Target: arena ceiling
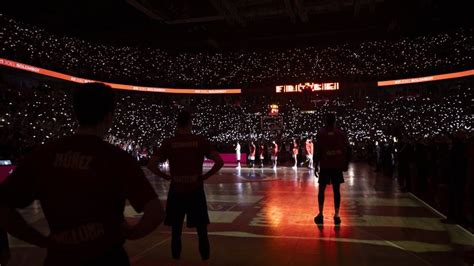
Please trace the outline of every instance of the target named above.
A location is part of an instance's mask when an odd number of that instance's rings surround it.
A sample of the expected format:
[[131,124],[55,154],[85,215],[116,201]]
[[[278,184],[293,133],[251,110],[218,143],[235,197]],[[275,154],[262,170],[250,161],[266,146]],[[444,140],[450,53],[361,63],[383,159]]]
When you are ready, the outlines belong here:
[[461,26],[472,27],[472,20],[468,1],[416,0],[397,1],[385,0],[94,0],[66,1],[62,0],[36,1],[14,0],[16,1],[3,1],[1,12],[18,20],[37,25],[52,32],[106,43],[151,46],[172,49],[225,49],[294,47],[310,45],[325,45],[336,42],[347,42],[371,39],[389,38],[445,30]]

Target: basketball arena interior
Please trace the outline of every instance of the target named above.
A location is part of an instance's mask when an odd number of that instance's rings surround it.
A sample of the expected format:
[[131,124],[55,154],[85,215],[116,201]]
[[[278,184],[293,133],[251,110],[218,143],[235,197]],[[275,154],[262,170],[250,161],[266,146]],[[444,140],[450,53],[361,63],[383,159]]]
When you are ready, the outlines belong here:
[[[474,42],[472,13],[468,1],[314,0],[169,0],[33,1],[18,0],[0,5],[0,208],[0,266],[78,265],[126,265],[141,266],[164,265],[275,265],[474,265],[474,259],[474,63]],[[67,257],[61,264],[51,264],[55,235],[50,217],[68,215],[79,224],[84,218],[73,211],[78,206],[61,204],[62,198],[55,198],[53,203],[61,209],[47,208],[49,191],[60,191],[68,203],[67,191],[83,188],[74,202],[88,204],[98,189],[104,200],[114,195],[108,187],[87,186],[66,173],[59,183],[50,182],[49,188],[16,180],[27,168],[29,155],[53,142],[79,134],[82,125],[77,121],[76,95],[93,83],[103,84],[116,95],[112,123],[100,140],[126,157],[139,168],[166,213],[153,229],[138,239],[123,237],[119,249],[124,251],[121,264],[105,256],[91,264]],[[204,174],[221,161],[224,167],[201,183],[204,206],[199,210],[209,217],[207,228],[209,250],[203,253],[200,231],[182,224],[180,255],[175,253],[175,227],[167,224],[170,213],[175,167],[190,168],[189,156],[165,157],[166,145],[182,130],[179,118],[182,113],[191,114],[192,135],[199,135],[208,146],[202,166]],[[335,117],[335,127],[346,140],[347,160],[339,182],[330,181],[325,191],[324,210],[320,208],[326,156],[332,156],[325,143],[334,132],[327,133],[328,117]],[[148,216],[132,200],[124,199],[122,220],[131,225],[137,225]],[[41,246],[13,229],[13,213],[19,213],[23,221],[48,242]],[[11,204],[13,198],[32,190],[37,191],[26,206]],[[81,256],[81,249],[68,242],[68,248]],[[116,173],[121,164],[109,164],[110,172]],[[190,207],[186,207],[186,221],[189,226]]]

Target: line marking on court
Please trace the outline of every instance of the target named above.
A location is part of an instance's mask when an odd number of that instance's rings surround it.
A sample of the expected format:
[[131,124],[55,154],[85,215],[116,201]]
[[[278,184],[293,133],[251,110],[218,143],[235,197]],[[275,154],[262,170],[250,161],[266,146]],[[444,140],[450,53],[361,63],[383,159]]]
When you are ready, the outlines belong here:
[[[233,237],[248,238],[284,239],[303,240],[317,240],[339,242],[349,243],[364,244],[383,246],[391,247],[399,249],[405,251],[417,253],[430,252],[448,252],[453,250],[449,245],[427,243],[416,241],[397,241],[379,240],[357,239],[350,238],[328,237],[312,237],[290,236],[280,236],[262,235],[245,232],[233,231],[223,231],[221,232],[209,232],[209,235]],[[196,235],[196,232],[182,232],[185,234]]]
[[155,244],[147,249],[146,249],[137,255],[136,255],[131,258],[131,262],[134,263],[135,263],[144,258],[144,255],[153,249],[165,243],[171,239],[171,237],[169,237]]
[[[443,214],[427,203],[412,193],[410,191],[409,194],[410,195],[419,201],[424,205],[436,213],[444,219],[448,218]],[[470,232],[470,231],[463,227],[458,224],[455,224],[456,228],[457,227],[472,237],[474,234]]]
[[236,204],[233,205],[228,209],[225,211],[230,211],[238,205]]
[[440,216],[445,219],[446,218],[448,218],[445,215],[440,212],[424,201],[419,198],[415,195],[413,193],[409,192],[408,194],[410,195],[416,199],[424,205]]

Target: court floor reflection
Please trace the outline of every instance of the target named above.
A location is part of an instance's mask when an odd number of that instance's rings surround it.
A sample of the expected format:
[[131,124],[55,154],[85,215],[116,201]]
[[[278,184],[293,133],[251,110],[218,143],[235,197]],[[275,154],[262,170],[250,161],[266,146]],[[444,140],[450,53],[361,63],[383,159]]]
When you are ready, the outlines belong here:
[[[343,223],[336,227],[333,222],[333,202],[331,189],[326,189],[325,218],[323,226],[317,226],[312,222],[317,210],[317,180],[309,169],[280,167],[276,170],[269,168],[238,169],[227,167],[205,184],[211,223],[209,227],[211,246],[211,265],[422,265],[468,265],[460,255],[464,251],[474,249],[474,236],[455,225],[447,225],[440,222],[441,216],[411,194],[398,192],[395,180],[375,173],[367,164],[352,164],[345,176],[345,183],[341,186],[342,200],[340,213]],[[134,266],[171,264],[170,253],[170,228],[162,226],[150,236],[142,240],[127,242],[126,247]],[[13,265],[40,265],[44,252],[12,238]],[[183,265],[198,265],[199,259],[195,230],[185,230],[183,237]],[[38,203],[23,213],[39,228],[48,230]],[[161,199],[165,202],[168,183],[145,171]],[[127,205],[126,212],[127,219],[135,219],[140,216]]]

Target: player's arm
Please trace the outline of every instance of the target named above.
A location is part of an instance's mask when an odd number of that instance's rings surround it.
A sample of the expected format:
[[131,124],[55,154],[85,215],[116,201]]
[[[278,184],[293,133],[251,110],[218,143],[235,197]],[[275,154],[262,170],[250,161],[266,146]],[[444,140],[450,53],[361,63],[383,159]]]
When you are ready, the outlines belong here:
[[321,149],[320,149],[316,147],[316,148],[313,153],[313,162],[314,172],[316,177],[319,177],[319,172],[320,170],[319,165],[321,158],[321,153],[320,155]]
[[123,234],[127,239],[132,240],[143,238],[152,232],[163,222],[165,214],[159,198],[155,198],[146,203],[143,210],[143,215],[137,224],[132,225],[125,221],[122,225],[122,230]]
[[18,239],[22,240],[33,245],[41,247],[47,247],[48,238],[27,223],[24,218],[20,215],[16,209],[5,207],[0,207],[0,227],[2,228],[11,235]]
[[126,221],[123,222],[122,227],[122,234],[128,239],[138,239],[146,236],[156,229],[164,220],[164,211],[160,201],[156,193],[141,169],[131,157],[126,163],[128,168],[123,171],[125,175],[125,185],[126,197],[137,213],[144,213],[140,220],[135,224],[130,224]]
[[202,180],[205,180],[215,174],[223,167],[224,163],[220,155],[217,151],[214,150],[210,152],[206,157],[213,161],[214,163],[213,167],[206,173],[202,176]]
[[348,146],[346,156],[346,161],[349,163],[352,158],[352,148],[349,144]]
[[352,157],[352,148],[349,142],[348,138],[344,133],[343,139],[344,137],[344,144],[346,148],[346,152],[345,157],[346,162],[344,171],[347,171],[348,169],[349,164]]
[[316,137],[316,145],[314,145],[313,156],[313,161],[315,174],[318,175],[319,173],[319,165],[321,160],[322,152],[322,147],[320,139],[321,139],[320,136],[319,131]]
[[165,157],[166,151],[166,143],[163,143],[163,144],[158,151],[153,154],[149,161],[147,165],[147,168],[152,172],[159,177],[161,177],[167,180],[171,180],[171,176],[168,175],[162,171],[161,170],[158,165],[161,163],[165,162],[167,159],[166,155]]
[[32,159],[26,159],[23,163],[19,165],[0,187],[0,226],[6,231],[13,236],[24,241],[37,246],[45,247],[47,242],[47,237],[28,224],[22,216],[18,212],[15,208],[24,208],[30,205],[36,198],[34,174],[39,172],[36,169]]
[[[468,169],[467,167],[468,173],[469,175],[467,176],[472,176],[472,172],[474,167],[471,165],[474,165],[473,160],[474,162],[473,156],[470,155],[468,150],[467,156],[468,160]],[[472,191],[473,181],[473,179],[472,178],[468,178],[466,184],[464,191],[465,191],[465,195],[470,195],[470,191]]]

